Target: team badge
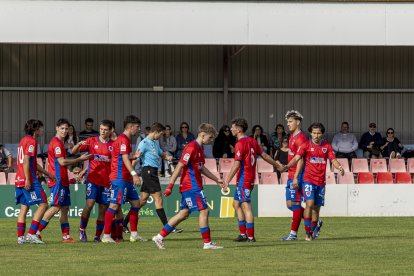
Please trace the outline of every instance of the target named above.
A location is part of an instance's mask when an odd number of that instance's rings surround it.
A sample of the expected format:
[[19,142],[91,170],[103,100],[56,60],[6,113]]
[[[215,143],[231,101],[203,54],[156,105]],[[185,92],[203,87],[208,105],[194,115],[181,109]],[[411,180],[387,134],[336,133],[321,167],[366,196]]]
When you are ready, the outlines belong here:
[[30,145],[28,151],[28,152],[33,153],[34,151],[34,146],[32,145]]
[[307,191],[306,194],[307,197],[310,197],[311,193],[310,191]]
[[114,147],[110,146],[108,147],[109,151],[112,151],[114,149],[112,148]]
[[57,155],[61,154],[61,150],[60,147],[56,147],[55,150],[55,154]]
[[87,189],[86,194],[88,196],[92,195],[91,194],[91,190],[89,189]]
[[240,157],[241,154],[239,150],[237,153],[238,158],[239,157]]
[[327,152],[327,148],[322,148],[322,152],[325,153]]
[[188,153],[186,153],[183,158],[184,161],[188,162],[189,158],[190,158],[190,154]]
[[121,144],[120,150],[122,151],[126,151],[126,145],[125,144]]

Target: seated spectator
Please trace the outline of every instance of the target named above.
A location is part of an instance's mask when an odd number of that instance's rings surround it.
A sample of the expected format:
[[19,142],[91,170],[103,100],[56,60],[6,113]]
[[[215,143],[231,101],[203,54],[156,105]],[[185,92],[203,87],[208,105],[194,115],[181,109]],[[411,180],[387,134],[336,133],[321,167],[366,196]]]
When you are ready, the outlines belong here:
[[68,129],[68,133],[65,138],[64,141],[65,150],[66,150],[68,156],[72,156],[72,148],[78,143],[79,139],[77,136],[76,131],[73,125],[71,124],[70,124]]
[[[285,136],[282,141],[280,148],[277,150],[276,151],[274,157],[275,161],[279,161],[282,165],[287,165],[288,163],[289,141],[288,137]],[[277,174],[280,179],[281,174],[277,169]]]
[[93,129],[94,125],[94,120],[91,118],[87,118],[85,121],[85,130],[81,131],[79,134],[79,140],[81,141],[85,140],[90,137],[99,136],[99,132]]
[[0,172],[12,172],[13,170],[13,160],[11,152],[1,144],[0,145]]
[[253,137],[257,141],[261,148],[262,148],[263,152],[268,153],[269,147],[269,143],[267,138],[263,131],[263,128],[259,125],[255,125],[252,129],[252,133],[251,137]]
[[195,139],[194,135],[190,132],[189,131],[189,124],[185,122],[182,122],[180,125],[180,133],[176,136],[177,146],[177,151],[175,155],[176,160],[177,159],[180,159],[183,150],[187,144]]
[[[174,156],[174,154],[177,148],[177,143],[175,138],[172,134],[172,130],[170,125],[166,125],[165,128],[166,128],[163,136],[159,139],[161,149],[165,152],[167,156]],[[171,177],[172,173],[169,168],[169,161],[165,160],[163,160],[163,166],[165,173],[165,177]]]
[[277,150],[281,147],[282,141],[286,135],[286,133],[283,125],[281,124],[277,124],[275,130],[276,131],[272,133],[270,137],[270,152],[271,156],[274,156]]
[[72,173],[73,171],[74,177],[74,178],[69,179],[69,184],[84,184],[85,182],[85,178],[84,173],[82,176],[82,171],[80,167],[74,167]]
[[214,141],[213,150],[213,156],[216,158],[234,158],[234,147],[236,142],[236,138],[232,135],[230,131],[230,127],[227,125],[223,125],[221,128],[217,137]]
[[357,158],[356,152],[355,152],[358,148],[358,142],[354,134],[350,133],[349,130],[349,123],[347,122],[342,122],[340,132],[336,133],[334,137],[331,144],[336,154],[337,159],[338,158],[347,158],[350,162],[352,158]]
[[364,157],[367,158],[380,158],[381,156],[380,147],[382,144],[382,138],[380,133],[376,132],[376,124],[374,123],[370,123],[369,126],[369,131],[363,134],[360,141],[359,146],[363,151]]
[[383,138],[383,143],[380,147],[382,154],[383,157],[394,158],[401,158],[401,154],[403,147],[403,146],[399,140],[399,139],[395,137],[395,132],[393,128],[388,128],[386,133],[386,137]]

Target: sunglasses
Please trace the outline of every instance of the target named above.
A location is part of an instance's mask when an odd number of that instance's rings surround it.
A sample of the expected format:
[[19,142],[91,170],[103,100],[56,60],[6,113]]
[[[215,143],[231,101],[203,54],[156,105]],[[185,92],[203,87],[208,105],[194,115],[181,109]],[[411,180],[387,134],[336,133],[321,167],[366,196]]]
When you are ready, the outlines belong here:
[[181,129],[188,129],[188,126],[182,126]]
[[229,132],[230,130],[229,129],[225,129],[224,132]]
[[394,134],[394,132],[387,132],[387,134]]

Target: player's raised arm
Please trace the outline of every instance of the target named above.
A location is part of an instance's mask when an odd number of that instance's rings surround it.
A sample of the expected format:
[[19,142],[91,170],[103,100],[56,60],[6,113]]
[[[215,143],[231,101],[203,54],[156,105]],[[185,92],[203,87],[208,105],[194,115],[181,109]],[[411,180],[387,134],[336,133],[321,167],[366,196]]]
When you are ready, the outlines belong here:
[[178,163],[173,173],[169,184],[165,190],[164,192],[164,196],[169,196],[172,192],[172,190],[174,186],[174,184],[180,174],[182,170],[185,165],[181,162],[178,162]]
[[82,150],[82,146],[86,146],[87,142],[87,140],[82,140],[84,141],[81,141],[75,145],[72,149],[72,154],[76,154],[81,151],[85,151],[86,151],[86,147],[84,150]]
[[86,153],[75,159],[67,159],[63,157],[61,157],[57,158],[57,160],[61,166],[66,166],[74,164],[88,160],[93,156],[90,154],[89,154]]

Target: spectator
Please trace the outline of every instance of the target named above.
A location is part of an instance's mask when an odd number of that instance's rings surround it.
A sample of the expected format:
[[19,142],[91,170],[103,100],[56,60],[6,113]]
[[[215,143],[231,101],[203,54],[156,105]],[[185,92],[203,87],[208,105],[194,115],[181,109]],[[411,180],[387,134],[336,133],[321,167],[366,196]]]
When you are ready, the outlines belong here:
[[[172,134],[171,132],[172,130],[170,125],[166,125],[164,134],[160,139],[160,145],[161,149],[165,152],[167,156],[174,156],[174,154],[177,148],[177,143],[175,138]],[[170,161],[164,160],[163,161],[163,165],[165,173],[165,177],[171,177],[172,172],[169,169],[168,162]]]
[[65,138],[64,140],[64,144],[66,152],[67,152],[68,156],[72,156],[72,148],[78,143],[79,139],[77,136],[76,130],[72,124],[70,124],[68,129],[68,133]]
[[[281,145],[276,151],[274,157],[275,161],[279,161],[282,165],[287,165],[288,163],[289,142],[289,141],[288,137],[284,136],[282,140]],[[281,174],[277,169],[277,174],[280,179]]]
[[270,137],[270,152],[273,157],[274,155],[279,148],[281,147],[282,141],[285,138],[286,134],[284,127],[282,124],[277,124],[275,130],[276,131],[272,133]]
[[403,147],[403,146],[399,140],[399,139],[395,137],[395,132],[393,128],[388,128],[386,133],[386,137],[383,138],[383,143],[381,147],[380,147],[382,154],[383,157],[396,158],[401,158],[401,154]]
[[85,121],[85,130],[81,131],[79,134],[79,140],[81,141],[85,140],[90,137],[99,136],[99,132],[93,129],[94,125],[94,120],[91,118],[87,118]]
[[258,143],[262,149],[265,153],[268,153],[269,147],[269,143],[267,138],[265,134],[263,134],[263,128],[259,125],[255,125],[252,129],[252,133],[251,137],[253,137]]
[[360,141],[359,146],[363,151],[364,157],[367,158],[377,158],[381,157],[380,147],[382,144],[382,138],[380,134],[381,133],[376,132],[376,124],[374,123],[370,123],[369,126],[369,131],[363,134]]
[[0,172],[11,172],[13,169],[13,160],[11,152],[1,144],[0,145]]
[[354,134],[350,133],[349,130],[349,123],[347,122],[342,122],[340,132],[336,133],[334,137],[331,144],[333,148],[336,153],[336,157],[339,158],[346,158],[351,162],[352,158],[356,158],[357,156],[355,151],[358,149],[358,142]]
[[183,121],[180,125],[180,132],[176,137],[177,145],[177,149],[176,156],[175,154],[176,159],[180,159],[183,150],[187,144],[195,139],[194,135],[190,132],[189,131],[189,127],[188,123],[184,122]]
[[74,167],[72,173],[73,171],[73,174],[74,178],[69,179],[69,184],[84,184],[85,182],[85,178],[84,173],[82,176],[82,171],[80,167]]
[[230,127],[227,125],[223,125],[220,130],[217,138],[215,139],[213,147],[213,156],[216,158],[233,158],[234,156],[234,147],[236,142],[236,138],[230,133]]

